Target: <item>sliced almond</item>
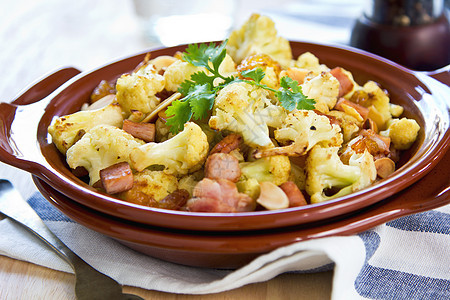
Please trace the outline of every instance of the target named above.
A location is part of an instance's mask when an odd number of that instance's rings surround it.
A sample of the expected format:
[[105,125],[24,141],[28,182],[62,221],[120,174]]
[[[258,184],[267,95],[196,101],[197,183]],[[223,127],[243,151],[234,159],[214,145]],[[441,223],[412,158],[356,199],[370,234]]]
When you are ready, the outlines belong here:
[[256,201],[258,203],[267,209],[272,210],[287,208],[289,207],[289,200],[285,192],[278,186],[271,182],[260,182],[260,195]]
[[374,162],[378,177],[382,178],[382,179],[386,178],[390,175],[395,171],[395,165],[394,161],[387,157],[383,157],[378,159]]
[[174,101],[178,100],[181,96],[181,93],[177,93],[179,92],[173,94],[158,105],[150,114],[146,116],[142,122],[149,122],[156,118],[157,117],[159,112],[163,110],[167,107]]

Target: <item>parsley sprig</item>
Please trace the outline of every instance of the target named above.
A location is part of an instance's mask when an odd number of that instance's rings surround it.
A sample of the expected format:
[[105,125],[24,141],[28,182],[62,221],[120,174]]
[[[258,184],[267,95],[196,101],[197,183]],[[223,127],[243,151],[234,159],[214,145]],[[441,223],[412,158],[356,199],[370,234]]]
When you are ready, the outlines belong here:
[[[243,81],[270,91],[274,92],[283,107],[291,112],[294,108],[301,109],[314,109],[315,100],[309,99],[303,94],[298,82],[288,77],[282,77],[280,81],[280,88],[276,90],[261,83],[265,75],[264,71],[260,68],[244,71],[240,73],[244,79],[238,78],[232,76],[228,77],[223,76],[219,71],[219,67],[225,58],[226,54],[226,41],[225,41],[217,47],[214,43],[208,44],[202,44],[198,45],[194,44],[189,45],[183,55],[183,59],[195,66],[203,67],[211,73],[211,76],[202,71],[192,74],[190,79],[183,82],[180,86],[179,91],[184,97],[173,102],[166,110],[166,115],[169,116],[166,123],[170,128],[171,132],[176,133],[182,130],[185,123],[193,119],[198,120],[206,117],[213,106],[216,95],[218,91],[228,84],[235,82]],[[217,78],[220,80],[220,84],[213,85]]]

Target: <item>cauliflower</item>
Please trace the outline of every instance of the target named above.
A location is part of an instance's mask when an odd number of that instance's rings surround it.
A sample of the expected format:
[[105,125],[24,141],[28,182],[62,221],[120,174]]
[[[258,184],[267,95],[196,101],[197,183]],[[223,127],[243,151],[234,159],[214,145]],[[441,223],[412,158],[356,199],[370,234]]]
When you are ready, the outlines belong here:
[[100,180],[99,171],[114,164],[124,161],[130,163],[129,156],[132,150],[144,144],[142,140],[137,139],[121,129],[108,125],[98,125],[87,132],[80,140],[67,150],[66,157],[68,165],[73,169],[77,167],[83,167],[89,172],[90,182],[90,186]]
[[[188,62],[178,59],[169,66],[168,66],[164,73],[165,83],[165,90],[169,91],[174,92],[178,91],[178,89],[183,82],[191,79],[191,75],[198,72],[204,72],[209,75],[211,73],[205,69],[207,68],[195,66]],[[227,77],[236,74],[236,65],[233,60],[229,55],[226,55],[224,59],[220,65],[218,69],[219,72],[222,76]],[[223,79],[218,79],[220,80],[214,82],[214,84],[218,84]]]
[[284,121],[282,127],[274,131],[276,141],[287,146],[285,146],[263,149],[256,152],[255,157],[260,157],[274,155],[279,155],[298,156],[305,155],[314,145],[319,144],[326,146],[340,146],[343,142],[340,125],[331,124],[329,118],[323,115],[320,115],[311,110],[297,110],[288,114],[288,116]]
[[289,159],[287,156],[279,155],[274,156],[266,157],[258,159],[254,161],[248,162],[243,162],[239,164],[241,171],[241,176],[240,181],[244,181],[253,178],[257,180],[258,182],[269,181],[277,185],[280,185],[288,180],[290,175],[291,169],[291,164]]
[[184,126],[184,130],[173,137],[161,143],[155,143],[151,142],[134,149],[130,154],[131,166],[139,172],[152,165],[164,165],[166,174],[185,175],[200,169],[206,158],[209,148],[209,146],[206,135],[198,125],[189,121]]
[[179,179],[178,184],[178,189],[183,189],[187,191],[192,198],[193,192],[193,191],[198,182],[202,180],[204,178],[204,174],[203,170],[199,170],[191,174],[186,175]]
[[279,76],[281,72],[281,66],[276,62],[269,56],[265,54],[256,54],[247,57],[242,61],[240,65],[237,66],[237,71],[242,74],[242,72],[252,70],[256,68],[259,68],[263,70],[265,75],[261,82],[269,87],[274,89],[278,89],[280,84]]
[[303,84],[301,84],[302,90],[305,95],[312,99],[316,100],[315,108],[321,112],[326,113],[335,106],[338,98],[339,92],[339,82],[331,73],[327,72],[323,72],[316,76],[307,76]]
[[236,185],[238,189],[239,192],[242,193],[246,194],[255,200],[259,197],[260,193],[260,186],[258,180],[254,178],[250,178],[248,179],[244,179],[237,182]]
[[167,68],[164,73],[165,84],[165,88],[167,91],[176,92],[180,86],[180,84],[186,80],[189,80],[192,74],[201,71],[205,71],[205,69],[200,67],[195,66],[187,62],[181,60],[177,60],[168,67]]
[[291,172],[288,181],[291,181],[295,183],[300,190],[305,190],[306,184],[306,176],[304,167],[302,167],[293,162],[291,164]]
[[152,64],[149,64],[135,73],[122,75],[117,81],[116,86],[117,93],[116,94],[117,100],[127,117],[134,111],[138,111],[144,114],[148,114],[159,104],[160,100],[156,95],[156,94],[164,89],[165,83],[165,78],[158,74],[156,70]]
[[[339,147],[331,147],[323,148],[319,146],[315,146],[309,153],[306,163],[306,191],[311,197],[311,203],[318,203],[349,194],[362,189],[368,186],[375,181],[377,174],[374,162],[373,157],[367,150],[360,154],[355,153],[350,157],[348,165],[343,163],[338,155]],[[326,195],[326,191],[337,191],[337,192],[330,196]]]
[[307,70],[307,71],[311,72],[316,76],[322,73],[323,72],[329,72],[330,70],[326,65],[322,64],[319,63],[319,59],[313,54],[309,52],[305,52],[297,58],[297,59],[294,63],[294,67]]
[[405,150],[410,148],[417,138],[420,127],[414,119],[403,118],[401,119],[394,119],[389,122],[387,130],[380,132],[381,135],[385,136],[390,138],[394,148],[398,150]]
[[342,111],[335,110],[331,110],[328,114],[328,115],[336,118],[340,123],[343,135],[343,141],[346,142],[350,141],[359,131],[362,126],[362,122],[358,121],[355,117]]
[[358,89],[354,91],[349,100],[356,103],[368,108],[369,110],[368,117],[375,122],[379,130],[386,130],[388,122],[392,119],[391,110],[393,109],[394,115],[400,112],[396,109],[390,104],[390,100],[388,96],[376,83],[372,81],[368,81],[363,87]]
[[271,147],[273,144],[269,136],[269,127],[276,127],[280,125],[285,115],[285,111],[282,107],[272,103],[268,96],[269,93],[265,90],[243,82],[237,82],[225,86],[217,95],[213,109],[213,115],[209,121],[209,126],[214,129],[219,130],[228,130],[242,135],[245,143],[253,147]]
[[239,64],[242,60],[248,56],[256,54],[266,54],[279,63],[284,67],[287,67],[291,63],[292,57],[291,47],[290,46],[289,41],[277,35],[277,33],[274,22],[268,17],[257,14],[253,14],[244,24],[240,29],[233,31],[230,35],[226,48],[228,54],[232,57],[235,62]]
[[87,131],[96,126],[102,124],[109,125],[117,127],[121,127],[123,123],[122,109],[116,104],[111,104],[99,109],[87,111],[80,111],[73,114],[54,119],[48,129],[49,132],[55,145],[61,153],[66,154],[67,150],[79,140]]
[[141,172],[135,173],[133,187],[129,190],[122,192],[117,195],[120,199],[133,203],[155,207],[156,205],[152,202],[158,202],[173,192],[178,188],[178,182],[175,176],[159,171],[153,171],[146,169]]

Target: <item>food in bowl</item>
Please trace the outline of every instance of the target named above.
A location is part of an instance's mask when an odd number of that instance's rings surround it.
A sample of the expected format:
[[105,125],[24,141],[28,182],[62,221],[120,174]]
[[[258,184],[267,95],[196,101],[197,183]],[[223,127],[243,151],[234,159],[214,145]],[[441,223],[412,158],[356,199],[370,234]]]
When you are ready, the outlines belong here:
[[259,210],[274,210],[327,201],[365,188],[393,173],[401,151],[408,149],[416,140],[420,127],[414,119],[402,117],[403,107],[390,103],[389,93],[372,80],[360,85],[354,80],[351,72],[339,67],[331,68],[321,63],[314,54],[306,52],[294,59],[288,41],[277,35],[274,24],[268,17],[254,14],[242,27],[231,34],[228,40],[220,44],[189,45],[183,53],[176,53],[172,56],[148,57],[132,72],[123,75],[113,82],[102,81],[92,93],[91,100],[79,112],[54,119],[48,130],[56,147],[66,158],[67,163],[74,173],[99,190],[122,200],[152,207],[197,212],[241,212]]

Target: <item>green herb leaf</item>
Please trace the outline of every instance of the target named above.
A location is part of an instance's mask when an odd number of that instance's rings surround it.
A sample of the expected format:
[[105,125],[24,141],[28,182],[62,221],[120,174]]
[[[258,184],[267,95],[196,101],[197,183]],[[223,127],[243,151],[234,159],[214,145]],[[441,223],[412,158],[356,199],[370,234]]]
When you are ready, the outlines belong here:
[[[226,55],[226,40],[221,45],[217,46],[213,43],[196,45],[198,44],[190,44],[187,48],[185,53],[182,58],[195,66],[204,67],[210,71],[215,75],[219,75],[218,70],[219,67]],[[212,64],[212,69],[211,67],[210,63]]]
[[185,124],[190,120],[192,116],[192,112],[191,107],[188,101],[181,101],[184,99],[180,99],[173,102],[171,104],[167,109],[165,113],[169,117],[166,121],[166,125],[169,125],[171,133],[176,133],[183,130]]
[[298,82],[286,76],[281,78],[280,83],[280,89],[275,93],[280,102],[283,107],[289,111],[291,111],[296,108],[301,109],[310,110],[315,108],[314,104],[316,103],[315,100],[309,98],[302,93],[301,85],[299,87]]
[[188,62],[195,66],[204,67],[208,67],[209,55],[206,53],[209,52],[211,50],[207,51],[211,46],[204,44],[196,45],[198,44],[190,44],[183,55],[183,59]]
[[198,84],[202,85],[207,84],[212,87],[214,82],[215,76],[209,76],[204,72],[197,72],[193,74],[192,74],[190,80],[196,84]]
[[249,70],[245,70],[241,72],[241,75],[246,78],[249,78],[253,80],[257,83],[260,84],[265,75],[264,71],[260,68],[256,68]]
[[[217,46],[213,43],[209,44],[192,44],[188,46],[183,56],[183,59],[195,66],[206,68],[212,75],[202,71],[192,74],[190,79],[183,82],[178,89],[180,93],[184,95],[182,99],[175,101],[167,108],[166,113],[169,117],[165,123],[170,126],[171,132],[176,133],[182,130],[185,123],[193,119],[198,120],[206,117],[213,106],[216,95],[218,91],[228,84],[235,82],[246,82],[275,93],[283,107],[291,112],[294,109],[314,109],[315,100],[309,99],[303,94],[298,82],[288,77],[281,78],[280,83],[280,88],[276,90],[261,83],[265,75],[264,71],[260,68],[244,71],[240,74],[246,79],[239,79],[232,76],[226,77],[220,74],[219,68],[226,55],[226,40],[222,44]],[[222,80],[214,87],[214,82],[218,78]]]
[[191,88],[189,94],[186,98],[186,102],[189,102],[190,107],[193,114],[192,117],[197,120],[203,118],[207,116],[209,111],[211,110],[215,100],[216,92],[210,88],[210,84],[204,84],[202,85],[196,85]]
[[211,51],[212,52],[209,58],[209,59],[213,65],[213,69],[216,70],[218,75],[218,70],[220,65],[225,58],[226,54],[226,46],[227,40],[226,40],[218,47]]

